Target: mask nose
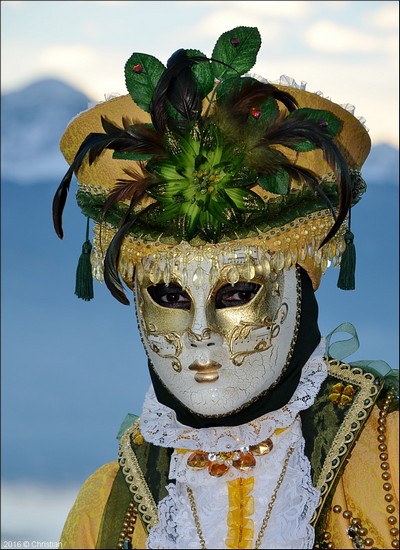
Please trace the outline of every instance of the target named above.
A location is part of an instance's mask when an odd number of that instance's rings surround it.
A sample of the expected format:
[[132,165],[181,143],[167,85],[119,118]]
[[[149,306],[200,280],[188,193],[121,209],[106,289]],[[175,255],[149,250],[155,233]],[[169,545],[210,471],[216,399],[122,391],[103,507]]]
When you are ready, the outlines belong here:
[[187,331],[184,338],[187,348],[194,348],[204,350],[208,348],[212,349],[213,347],[222,345],[223,339],[221,335],[213,331],[209,328],[204,328],[201,333],[197,333],[191,330]]

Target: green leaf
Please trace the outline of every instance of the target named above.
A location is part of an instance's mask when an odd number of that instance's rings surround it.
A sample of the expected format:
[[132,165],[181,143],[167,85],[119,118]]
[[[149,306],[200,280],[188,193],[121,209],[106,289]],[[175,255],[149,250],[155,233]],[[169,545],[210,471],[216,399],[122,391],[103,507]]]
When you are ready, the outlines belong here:
[[244,187],[248,188],[257,184],[257,175],[256,171],[243,167],[240,171],[235,174],[224,187],[229,188]]
[[[257,27],[237,27],[222,34],[217,41],[212,54],[212,68],[214,77],[220,80],[224,80],[230,77],[241,75],[248,71],[254,66],[261,43],[261,37]],[[219,64],[216,60],[223,62]]]
[[[334,115],[330,111],[313,109],[309,108],[301,108],[294,111],[288,115],[287,119],[292,118],[298,117],[304,120],[312,120],[317,122],[322,126],[320,126],[325,132],[327,136],[332,139],[338,134],[342,126],[342,122]],[[326,123],[327,127],[324,127]]]
[[133,160],[138,161],[142,160],[143,161],[151,159],[155,155],[151,154],[132,152],[121,152],[115,151],[112,158],[114,159]]
[[[214,86],[214,78],[212,70],[210,61],[206,60],[204,62],[200,62],[192,67],[192,72],[196,81],[197,87],[199,92],[202,99],[210,93]],[[196,57],[200,56],[207,57],[201,51],[197,50],[187,49],[186,53],[188,57]]]
[[134,52],[125,64],[125,80],[128,91],[135,103],[146,112],[150,112],[151,99],[156,86],[165,69],[164,65],[156,58],[150,55]]
[[296,151],[297,152],[306,152],[314,150],[317,148],[314,144],[307,140],[301,142],[289,144],[287,146],[291,149]]
[[273,124],[277,118],[279,114],[279,108],[277,103],[275,99],[271,97],[264,103],[256,108],[261,112],[259,118],[254,118],[250,112],[248,119],[248,121],[256,128],[260,127],[260,129]]
[[270,175],[260,175],[258,183],[263,189],[272,193],[286,195],[289,191],[290,178],[288,172],[282,168],[279,168],[274,174]]

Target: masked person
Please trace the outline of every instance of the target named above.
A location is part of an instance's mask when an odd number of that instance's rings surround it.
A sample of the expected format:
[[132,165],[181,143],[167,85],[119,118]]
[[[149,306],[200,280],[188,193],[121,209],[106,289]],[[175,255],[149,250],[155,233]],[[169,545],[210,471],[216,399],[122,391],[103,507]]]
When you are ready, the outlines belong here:
[[371,145],[364,125],[344,108],[291,82],[273,84],[247,73],[254,65],[261,41],[257,28],[239,27],[220,35],[210,58],[196,50],[177,50],[165,66],[151,55],[135,52],[124,66],[129,94],[102,103],[73,119],[62,139],[61,148],[70,166],[54,198],[53,212],[56,231],[62,237],[61,215],[74,171],[79,181],[77,200],[84,214],[95,221],[93,247],[87,236],[77,270],[77,295],[87,300],[93,297],[91,270],[123,305],[129,303],[123,284],[133,291],[139,327],[148,359],[152,384],[146,396],[140,418],[129,417],[121,432],[119,460],[102,467],[85,482],[69,515],[60,540],[63,548],[398,548],[397,438],[391,435],[395,427],[396,382],[393,373],[385,377],[368,368],[346,364],[330,354],[329,338],[322,338],[317,323],[318,309],[314,294],[329,263],[340,266],[338,287],[354,289],[355,253],[349,213],[366,189],[360,171]]

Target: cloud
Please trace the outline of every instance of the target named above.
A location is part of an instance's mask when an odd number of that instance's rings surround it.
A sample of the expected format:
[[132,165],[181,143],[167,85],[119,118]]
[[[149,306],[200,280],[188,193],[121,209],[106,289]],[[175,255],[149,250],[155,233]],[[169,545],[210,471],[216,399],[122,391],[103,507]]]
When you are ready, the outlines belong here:
[[327,20],[321,20],[308,27],[304,35],[305,42],[315,51],[335,54],[366,53],[385,53],[392,52],[393,42],[392,37],[384,37],[378,36],[369,32],[363,32],[358,30],[353,27],[349,27]]
[[69,66],[73,66],[77,72],[89,66],[96,60],[96,51],[89,46],[76,44],[77,45],[60,45],[54,44],[41,50],[38,56],[38,65],[43,69],[51,71],[57,69],[61,66],[65,68]]
[[380,7],[376,10],[368,14],[364,17],[364,21],[370,25],[380,30],[385,30],[389,31],[398,30],[399,26],[399,6],[398,1],[389,5],[387,5]]
[[[265,22],[257,17],[250,9],[248,13],[244,13],[239,10],[233,10],[230,8],[225,10],[221,10],[212,13],[203,18],[197,26],[197,34],[203,37],[207,36],[215,42],[218,36],[230,29],[240,26],[244,26],[257,27],[262,37],[263,45],[268,44],[273,42],[283,35],[283,25],[276,22]],[[191,33],[193,36],[193,28]]]
[[[229,4],[229,9],[237,10],[241,10],[246,12],[251,11],[255,13],[288,18],[294,18],[309,12],[311,6],[309,5],[315,2],[303,1],[294,1],[286,0],[285,2],[272,0],[274,1],[231,1]],[[211,9],[218,11],[226,6],[226,1],[214,1],[211,3],[207,0],[202,0],[198,1],[194,0],[185,1],[185,6],[197,6],[201,5],[208,9],[212,3]],[[178,4],[181,2],[169,2],[172,4]]]
[[[59,487],[32,483],[12,482],[2,481],[1,495],[3,504],[1,512],[2,518],[2,541],[5,537],[15,541],[28,541],[32,544],[23,548],[55,548],[69,511],[78,493],[78,487]],[[34,542],[49,543],[55,543],[51,546],[35,546]]]
[[304,1],[291,1],[287,0],[285,1],[256,1],[230,2],[229,4],[230,8],[235,7],[247,14],[250,13],[257,15],[287,19],[297,19],[306,16],[310,11],[311,7],[310,2]]

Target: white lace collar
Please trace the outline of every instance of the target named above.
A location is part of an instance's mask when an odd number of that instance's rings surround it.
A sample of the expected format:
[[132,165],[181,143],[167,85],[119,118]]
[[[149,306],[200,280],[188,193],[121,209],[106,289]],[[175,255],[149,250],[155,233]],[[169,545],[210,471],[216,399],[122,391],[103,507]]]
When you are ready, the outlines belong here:
[[300,380],[297,388],[289,402],[279,410],[268,413],[250,422],[238,426],[226,427],[222,426],[196,429],[183,425],[177,420],[175,411],[158,402],[152,385],[146,395],[140,420],[140,430],[145,440],[159,446],[167,447],[208,451],[210,448],[215,452],[237,450],[244,446],[257,444],[269,437],[278,429],[286,428],[292,424],[300,411],[309,408],[313,403],[322,383],[327,375],[327,367],[323,358],[325,351],[325,340],[323,338],[303,368]]

